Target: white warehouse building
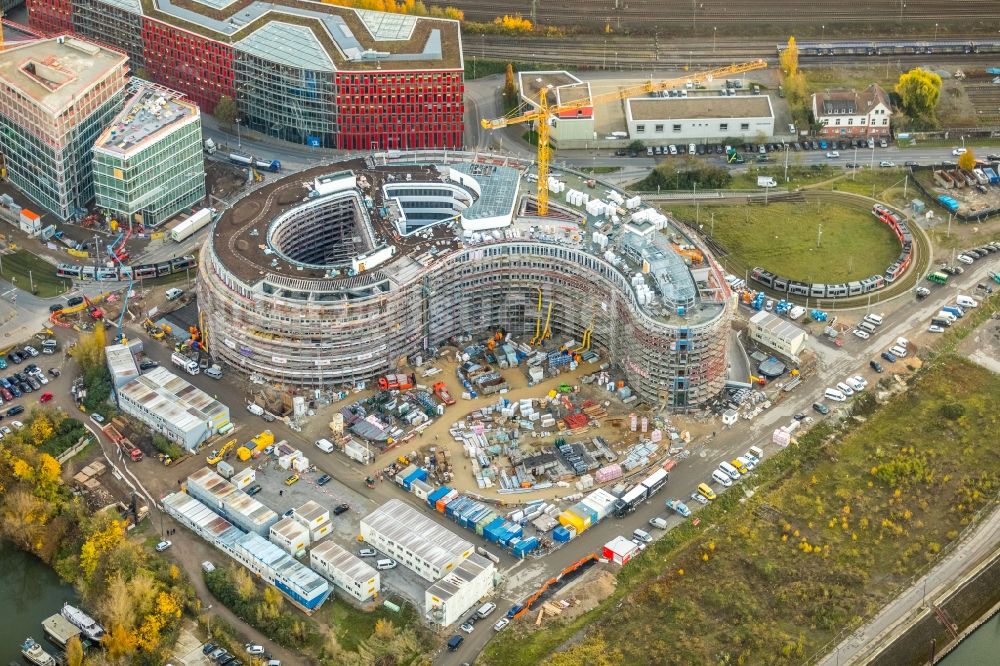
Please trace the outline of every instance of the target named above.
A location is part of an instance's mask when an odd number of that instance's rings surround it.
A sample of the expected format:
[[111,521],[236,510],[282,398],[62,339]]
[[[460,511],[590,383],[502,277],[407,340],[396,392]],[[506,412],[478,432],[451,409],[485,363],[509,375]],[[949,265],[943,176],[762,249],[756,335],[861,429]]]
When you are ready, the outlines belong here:
[[453,570],[474,552],[473,544],[432,520],[404,501],[397,499],[392,499],[362,519],[360,523],[361,537],[369,544],[390,556],[428,581],[435,582]]
[[752,316],[749,321],[749,334],[752,339],[766,346],[791,359],[796,359],[804,346],[808,336],[805,330],[787,320],[765,311],[760,311]]
[[627,98],[625,107],[629,138],[654,144],[719,142],[732,138],[751,140],[759,136],[770,137],[774,135],[774,112],[768,95],[745,95],[741,96],[702,96],[655,98]]
[[214,398],[163,367],[158,367],[124,384],[118,390],[119,406],[123,412],[147,424],[150,428],[190,451],[196,450],[198,446],[230,423],[229,408]]
[[425,616],[430,623],[448,626],[456,622],[482,599],[493,591],[496,568],[494,563],[475,553],[466,558],[458,567],[425,591]]
[[348,551],[332,541],[326,541],[314,547],[310,552],[310,566],[341,589],[359,601],[364,602],[377,596],[380,591],[380,574],[372,567]]

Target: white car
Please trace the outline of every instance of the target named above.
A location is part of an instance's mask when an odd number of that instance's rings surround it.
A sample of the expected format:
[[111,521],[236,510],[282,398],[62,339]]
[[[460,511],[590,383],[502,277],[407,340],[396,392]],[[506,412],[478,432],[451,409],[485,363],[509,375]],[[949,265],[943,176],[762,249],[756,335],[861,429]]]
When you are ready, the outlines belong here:
[[862,329],[854,329],[853,334],[861,339],[866,340],[870,338],[870,334]]
[[701,504],[706,505],[708,504],[709,500],[699,492],[693,492],[690,497],[693,500]]
[[745,466],[748,470],[752,471],[756,467],[756,463],[745,456],[738,456],[737,460]]
[[245,649],[248,654],[255,655],[260,655],[264,654],[264,646],[257,644],[245,644]]
[[14,430],[18,430],[22,429],[25,425],[21,422],[16,420],[11,422],[11,426]]
[[928,328],[928,332],[935,333],[944,333],[944,328],[940,326],[936,325],[932,325]]
[[154,547],[157,552],[162,552],[166,550],[172,546],[172,542],[169,540],[165,540],[160,542]]
[[956,258],[963,263],[970,264],[974,263],[974,259],[967,255],[963,254],[959,254]]
[[862,375],[856,375],[851,378],[862,386],[862,389],[867,388],[868,382]]
[[884,160],[880,162],[880,167],[886,168],[890,168],[895,167],[895,163],[891,161],[885,160]]
[[835,159],[840,157],[840,155],[838,151],[830,151],[826,153],[826,157],[829,159]]
[[857,381],[857,379],[853,377],[849,377],[844,381],[856,392],[861,392],[865,387],[865,383]]
[[2,432],[4,436],[9,435],[11,435],[13,432],[11,428],[5,425],[4,426],[0,426],[0,432]]
[[473,633],[474,627],[472,623],[466,622],[460,626],[460,629],[465,632],[469,634]]
[[494,631],[498,632],[508,626],[510,621],[506,618],[502,618],[493,625]]
[[836,386],[837,389],[846,396],[850,396],[854,394],[854,390],[844,382],[839,382]]
[[732,486],[732,481],[729,476],[720,470],[714,470],[712,473],[712,479],[724,487],[728,487]]
[[955,156],[959,156],[964,155],[967,151],[967,149],[963,147],[959,148],[954,148],[952,151],[952,155]]

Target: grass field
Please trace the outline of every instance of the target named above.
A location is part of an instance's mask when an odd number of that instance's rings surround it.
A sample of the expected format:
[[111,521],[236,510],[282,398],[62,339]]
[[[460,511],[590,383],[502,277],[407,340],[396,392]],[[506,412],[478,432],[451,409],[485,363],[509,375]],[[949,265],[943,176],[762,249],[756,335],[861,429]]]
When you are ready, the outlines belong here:
[[[943,356],[915,376],[908,391],[878,408],[870,396],[858,413],[865,421],[847,420],[841,430],[832,422],[816,426],[785,452],[766,460],[758,470],[754,495],[728,491],[700,513],[700,525],[685,523],[620,571],[618,590],[587,617],[588,627],[547,622],[545,630],[531,632],[531,623],[516,623],[502,640],[487,645],[487,664],[517,666],[543,662],[555,666],[633,663],[724,664],[798,664],[810,660],[844,629],[858,625],[940,557],[982,509],[994,501],[1000,481],[993,462],[1000,453],[1000,424],[995,416],[1000,405],[1000,376],[955,356]],[[544,658],[573,637],[571,648]]]
[[[728,256],[717,256],[729,272],[741,276],[750,268],[761,266],[777,274],[801,281],[834,283],[850,281],[882,273],[899,253],[899,245],[891,231],[866,211],[824,203],[820,205],[796,203],[772,203],[766,206],[701,206],[697,216],[704,232],[729,251]],[[697,218],[694,206],[663,206],[679,218],[693,224]],[[822,228],[821,243],[817,248],[820,224]]]
[[45,298],[56,296],[66,291],[67,281],[57,277],[55,273],[55,266],[32,253],[23,250],[19,250],[9,254],[3,254],[0,258],[0,278],[26,291],[30,291],[33,283],[35,295]]

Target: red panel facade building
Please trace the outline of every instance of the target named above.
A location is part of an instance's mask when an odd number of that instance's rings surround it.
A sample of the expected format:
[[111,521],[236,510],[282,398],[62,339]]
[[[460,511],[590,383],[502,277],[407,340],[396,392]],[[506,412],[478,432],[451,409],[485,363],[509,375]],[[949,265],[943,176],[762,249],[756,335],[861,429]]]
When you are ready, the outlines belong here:
[[[214,10],[191,2],[184,11],[156,0],[132,5],[112,0],[27,0],[30,26],[48,34],[74,33],[129,54],[132,69],[159,83],[182,92],[209,114],[224,94],[236,100],[242,126],[295,143],[349,150],[443,148],[459,148],[463,142],[464,86],[460,28],[457,21],[355,10],[327,4],[253,0]],[[192,12],[200,12],[197,25],[190,20]]]

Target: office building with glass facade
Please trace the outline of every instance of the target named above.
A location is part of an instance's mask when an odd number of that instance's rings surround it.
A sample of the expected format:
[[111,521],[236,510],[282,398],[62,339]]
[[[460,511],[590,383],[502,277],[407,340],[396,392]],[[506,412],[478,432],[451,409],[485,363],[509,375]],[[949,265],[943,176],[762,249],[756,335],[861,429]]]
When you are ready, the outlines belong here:
[[59,37],[12,46],[0,53],[0,149],[4,152],[9,181],[35,202],[62,220],[79,215],[94,196],[92,165],[94,144],[98,136],[110,123],[124,101],[128,58],[121,53],[72,37]]
[[356,9],[303,0],[196,0],[183,3],[166,0],[27,0],[31,27],[52,33],[72,31],[125,52],[148,79],[181,92],[210,114],[223,95],[236,100],[242,125],[267,136],[305,145],[358,150],[387,149],[450,148],[462,146],[464,81],[460,26],[457,21]]
[[156,85],[142,84],[95,144],[93,165],[96,205],[121,223],[156,227],[205,198],[206,187],[200,112],[197,106],[182,99],[178,93]]

